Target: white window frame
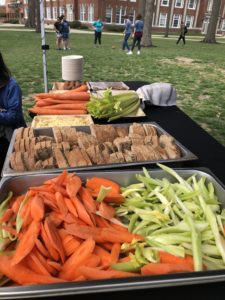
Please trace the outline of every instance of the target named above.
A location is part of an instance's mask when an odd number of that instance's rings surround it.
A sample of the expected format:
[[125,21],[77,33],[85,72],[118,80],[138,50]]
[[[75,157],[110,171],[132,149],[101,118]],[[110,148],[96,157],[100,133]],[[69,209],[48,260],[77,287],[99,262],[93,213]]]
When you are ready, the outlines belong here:
[[[172,27],[175,28],[179,28],[180,26],[181,19],[181,15],[179,14],[174,14],[173,16]],[[177,20],[177,26],[174,26],[174,22],[176,18]]]
[[[196,0],[190,0],[188,2],[188,9],[192,9],[195,10],[196,8]],[[192,2],[193,1],[193,7],[190,7],[190,5]]]
[[46,18],[47,20],[51,20],[51,7],[46,7]]
[[112,22],[113,8],[111,7],[107,7],[105,13],[105,19],[107,16],[107,19],[109,15],[110,19],[110,22],[107,21],[106,23],[111,24]]
[[93,22],[94,20],[94,4],[89,4],[88,7],[88,22]]
[[67,16],[67,20],[70,22],[74,21],[73,9],[73,5],[71,4],[67,4],[66,6]]
[[55,6],[54,6],[52,8],[53,19],[56,20],[58,16],[57,13],[58,15],[57,11],[57,7]]
[[213,0],[209,0],[208,3],[207,10],[208,12],[212,11]]
[[194,17],[195,16],[187,15],[186,16],[185,20],[185,24],[188,28],[192,28],[193,27]]
[[[167,19],[167,13],[160,13],[159,20],[159,27],[166,27]],[[161,20],[165,20],[165,24],[161,25]],[[166,18],[161,18],[164,16]]]
[[59,8],[59,16],[66,14],[65,13],[64,8],[65,7],[61,6]]
[[[168,7],[169,5],[169,1],[173,1],[171,0],[161,0],[161,6],[165,6]],[[165,2],[167,3],[164,3]]]
[[[183,8],[184,5],[184,0],[176,0],[176,2],[175,2],[175,8]],[[178,2],[178,1],[180,1]],[[179,3],[179,4],[178,3]]]
[[221,31],[225,31],[225,20],[224,18],[221,24]]
[[[115,21],[117,21],[114,23],[119,24],[124,24],[124,16],[126,13],[126,8],[125,8],[121,6],[122,7],[117,7],[116,10],[116,19]],[[119,8],[119,20],[117,20],[117,12]]]
[[86,9],[86,5],[84,4],[80,4],[80,21],[85,21]]

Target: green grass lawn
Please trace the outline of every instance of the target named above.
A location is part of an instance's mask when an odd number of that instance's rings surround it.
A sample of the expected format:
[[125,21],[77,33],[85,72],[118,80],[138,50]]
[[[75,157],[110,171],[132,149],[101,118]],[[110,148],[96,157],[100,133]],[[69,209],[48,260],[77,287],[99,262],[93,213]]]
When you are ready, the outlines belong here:
[[[108,81],[115,80],[143,80],[150,83],[157,82],[170,82],[177,90],[178,96],[177,105],[194,120],[225,146],[225,45],[225,38],[217,39],[221,43],[209,44],[200,43],[201,37],[188,37],[186,46],[175,44],[177,36],[166,38],[158,36],[153,39],[155,47],[143,49],[139,57],[134,53],[131,57],[121,50],[122,35],[107,35],[103,33],[102,46],[97,48],[93,48],[93,34],[84,34],[72,33],[70,46],[73,50],[65,51],[55,51],[55,32],[46,32],[46,44],[50,44],[50,49],[47,53],[47,64],[49,88],[51,88],[53,82],[62,80],[61,75],[61,57],[65,55],[78,54],[84,56],[84,80],[104,80]],[[10,69],[22,88],[24,99],[24,111],[27,121],[30,121],[26,109],[33,104],[32,94],[44,91],[43,78],[42,53],[40,43],[40,34],[34,32],[18,31],[0,31],[0,48]],[[114,44],[115,49],[111,48]]]

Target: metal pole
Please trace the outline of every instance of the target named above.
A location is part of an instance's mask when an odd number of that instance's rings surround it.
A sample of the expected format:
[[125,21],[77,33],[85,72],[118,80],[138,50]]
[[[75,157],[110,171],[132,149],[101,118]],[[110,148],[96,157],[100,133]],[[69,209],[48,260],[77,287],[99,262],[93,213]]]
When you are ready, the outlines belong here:
[[44,14],[44,0],[40,0],[40,13],[41,31],[41,39],[42,49],[43,63],[43,67],[44,83],[45,91],[47,94],[48,90],[48,87],[47,72],[46,52],[46,49],[48,49],[47,45],[45,43],[45,31]]

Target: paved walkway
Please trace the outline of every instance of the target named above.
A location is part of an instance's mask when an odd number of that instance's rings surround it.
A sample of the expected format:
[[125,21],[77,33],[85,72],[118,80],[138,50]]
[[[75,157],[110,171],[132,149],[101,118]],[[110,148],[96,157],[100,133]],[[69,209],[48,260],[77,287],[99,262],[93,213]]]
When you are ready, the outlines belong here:
[[[6,30],[15,31],[34,31],[34,29],[32,29],[24,28],[24,25],[22,24],[14,24],[4,23],[0,23],[0,31],[3,30],[8,31]],[[194,41],[198,42],[202,40],[203,40],[203,35],[201,36],[192,36],[188,34],[188,36],[186,36],[186,40],[190,41]],[[71,33],[91,34],[93,34],[93,31],[91,30],[87,30],[71,29]],[[54,31],[54,27],[53,24],[49,25],[45,24],[45,31],[48,32],[52,32]],[[104,31],[104,35],[115,35],[120,36],[124,35],[122,33],[114,32],[110,32]],[[165,38],[163,34],[154,34],[153,33],[152,38],[160,39],[164,39]],[[220,43],[225,43],[225,36],[217,35],[217,38],[220,39]],[[179,35],[170,35],[168,38],[168,39],[177,40],[178,36]]]

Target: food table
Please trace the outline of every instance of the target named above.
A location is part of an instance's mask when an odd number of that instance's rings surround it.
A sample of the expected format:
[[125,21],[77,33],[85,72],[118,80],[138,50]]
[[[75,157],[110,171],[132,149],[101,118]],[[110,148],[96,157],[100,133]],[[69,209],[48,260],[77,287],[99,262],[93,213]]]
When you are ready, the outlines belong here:
[[[145,109],[146,117],[131,119],[127,118],[119,121],[120,123],[137,121],[145,121],[156,122],[185,146],[198,156],[198,160],[180,163],[179,163],[178,167],[205,167],[210,169],[219,180],[225,184],[225,178],[223,174],[223,170],[225,165],[225,148],[201,128],[192,120],[186,115],[176,106],[166,107],[149,106]],[[69,296],[63,296],[59,297],[55,296],[55,299],[74,299],[74,297],[82,299],[85,297],[90,297],[93,299],[107,299],[135,297],[157,297],[160,299],[164,296],[170,295],[175,299],[182,298],[187,299],[197,294],[201,293],[201,297],[208,299],[215,297],[215,290],[217,295],[225,290],[225,286],[224,282],[218,283],[202,284],[194,285],[190,277],[190,285],[180,286],[170,287],[168,284],[168,287],[149,289],[146,286],[142,289],[135,289],[124,291],[122,287],[120,291],[101,293],[100,294],[96,288],[96,293],[91,293],[91,295],[78,294]],[[125,82],[130,88],[135,90],[140,86],[147,83],[143,82]],[[171,275],[171,276],[176,278],[177,274]],[[31,286],[29,290],[33,290]],[[100,122],[97,123],[104,123],[104,121]]]

